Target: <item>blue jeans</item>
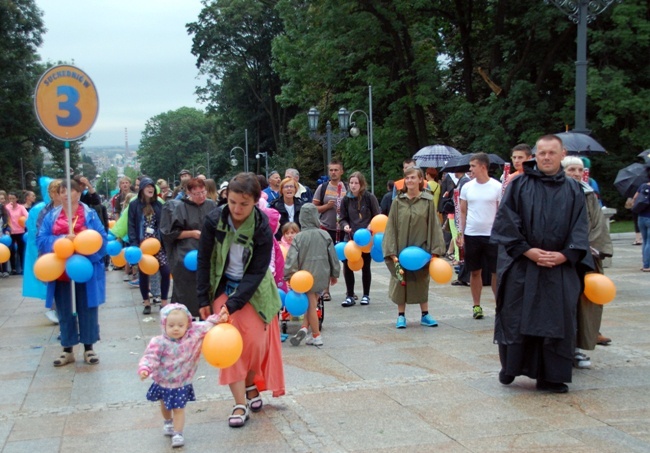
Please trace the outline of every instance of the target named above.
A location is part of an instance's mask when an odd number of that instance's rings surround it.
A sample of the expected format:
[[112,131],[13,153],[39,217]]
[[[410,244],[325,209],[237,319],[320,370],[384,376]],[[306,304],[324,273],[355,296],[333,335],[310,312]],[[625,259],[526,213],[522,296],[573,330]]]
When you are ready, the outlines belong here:
[[650,269],[650,217],[640,216],[638,218],[638,223],[639,229],[641,233],[643,242],[642,247],[642,260],[644,269]]
[[55,288],[54,297],[57,313],[59,320],[61,336],[61,344],[64,348],[74,346],[80,343],[91,345],[99,341],[98,307],[89,308],[87,302],[86,289],[86,285],[82,283],[75,283],[76,303],[76,307],[72,307],[71,292],[71,286],[70,282],[61,282],[57,281]]

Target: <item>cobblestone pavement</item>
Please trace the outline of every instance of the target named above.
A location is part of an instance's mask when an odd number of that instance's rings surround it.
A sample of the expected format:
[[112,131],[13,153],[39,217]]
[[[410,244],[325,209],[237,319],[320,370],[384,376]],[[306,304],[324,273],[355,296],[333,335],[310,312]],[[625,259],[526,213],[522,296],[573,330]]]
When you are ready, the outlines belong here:
[[[283,345],[287,395],[276,399],[264,393],[264,410],[253,415],[244,429],[228,429],[226,418],[233,403],[228,389],[217,385],[217,371],[202,361],[195,383],[198,402],[188,404],[184,451],[265,452],[400,452],[506,452],[510,451],[595,452],[650,452],[650,278],[640,271],[640,247],[631,246],[632,236],[623,234],[614,238],[616,252],[612,266],[605,271],[617,285],[617,299],[605,308],[602,331],[613,339],[612,345],[587,352],[593,363],[591,369],[575,371],[569,394],[560,395],[537,392],[533,381],[522,377],[506,388],[498,383],[499,360],[496,347],[492,342],[494,300],[488,287],[483,289],[484,320],[473,320],[469,288],[431,284],[430,312],[441,324],[436,328],[420,327],[418,307],[407,307],[408,329],[395,330],[396,308],[387,298],[388,274],[383,264],[374,263],[371,305],[343,308],[344,281],[332,288],[333,300],[326,305],[322,347]],[[3,452],[152,452],[171,451],[169,438],[162,435],[162,425],[158,407],[144,398],[149,383],[140,381],[136,373],[137,363],[150,337],[160,333],[157,308],[149,317],[142,314],[139,292],[123,283],[121,272],[107,272],[107,303],[100,308],[101,340],[96,347],[102,362],[96,366],[85,365],[78,350],[76,363],[58,369],[51,365],[60,352],[57,327],[47,321],[41,301],[20,297],[21,277],[0,279],[0,382],[0,445]],[[290,334],[297,330],[298,322],[288,324]]]

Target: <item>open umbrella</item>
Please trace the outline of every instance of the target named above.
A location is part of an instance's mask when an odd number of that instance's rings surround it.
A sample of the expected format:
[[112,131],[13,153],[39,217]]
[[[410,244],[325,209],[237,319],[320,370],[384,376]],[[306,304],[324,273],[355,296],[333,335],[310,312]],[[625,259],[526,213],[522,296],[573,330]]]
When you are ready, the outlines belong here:
[[[562,133],[553,134],[557,136],[562,140],[565,150],[566,148],[568,154],[585,154],[606,152],[603,146],[594,139],[588,135],[576,132],[562,132]],[[533,154],[536,154],[536,146],[533,149]]]
[[633,197],[640,185],[649,182],[646,165],[639,163],[634,163],[620,170],[619,171],[615,179],[614,184],[616,188],[623,197],[628,198]]
[[[473,155],[474,154],[466,154],[449,161],[447,163],[441,170],[443,172],[465,172],[469,171],[469,163]],[[505,161],[499,156],[495,154],[488,154],[490,165],[489,164],[490,169],[495,169],[504,165]]]
[[419,150],[413,157],[419,167],[427,168],[434,167],[441,167],[445,165],[447,161],[451,160],[454,157],[461,156],[461,152],[450,146],[437,144],[433,145],[427,146]]
[[647,163],[650,158],[650,149],[646,149],[637,155],[637,156],[643,158]]

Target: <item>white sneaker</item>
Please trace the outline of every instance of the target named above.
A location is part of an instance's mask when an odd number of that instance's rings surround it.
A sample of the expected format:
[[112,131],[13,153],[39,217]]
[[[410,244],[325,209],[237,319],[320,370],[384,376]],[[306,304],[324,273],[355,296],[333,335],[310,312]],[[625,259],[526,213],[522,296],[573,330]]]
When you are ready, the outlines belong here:
[[578,351],[576,351],[574,355],[574,367],[578,368],[579,369],[588,369],[592,366],[591,365],[590,357],[586,356],[585,354]]
[[174,436],[174,433],[173,422],[164,422],[163,430],[163,434],[166,436],[170,436],[170,437]]
[[294,346],[298,346],[302,340],[306,337],[307,333],[306,329],[301,328],[298,331],[295,335],[290,338],[290,343]]
[[182,434],[178,433],[173,435],[171,444],[173,448],[181,447],[184,446],[184,438]]
[[59,324],[59,320],[56,311],[52,309],[48,310],[44,313],[46,317],[46,318],[54,324]]
[[306,344],[307,345],[319,346],[323,346],[323,344],[322,335],[318,335],[320,336],[314,338],[313,336],[307,339]]

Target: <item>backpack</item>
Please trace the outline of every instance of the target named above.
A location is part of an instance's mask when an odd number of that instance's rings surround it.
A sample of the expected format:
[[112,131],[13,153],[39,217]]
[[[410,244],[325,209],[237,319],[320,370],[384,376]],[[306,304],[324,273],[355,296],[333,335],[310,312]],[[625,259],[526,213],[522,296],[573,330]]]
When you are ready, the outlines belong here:
[[649,209],[650,207],[650,185],[646,183],[638,193],[631,209],[632,213],[639,214]]

